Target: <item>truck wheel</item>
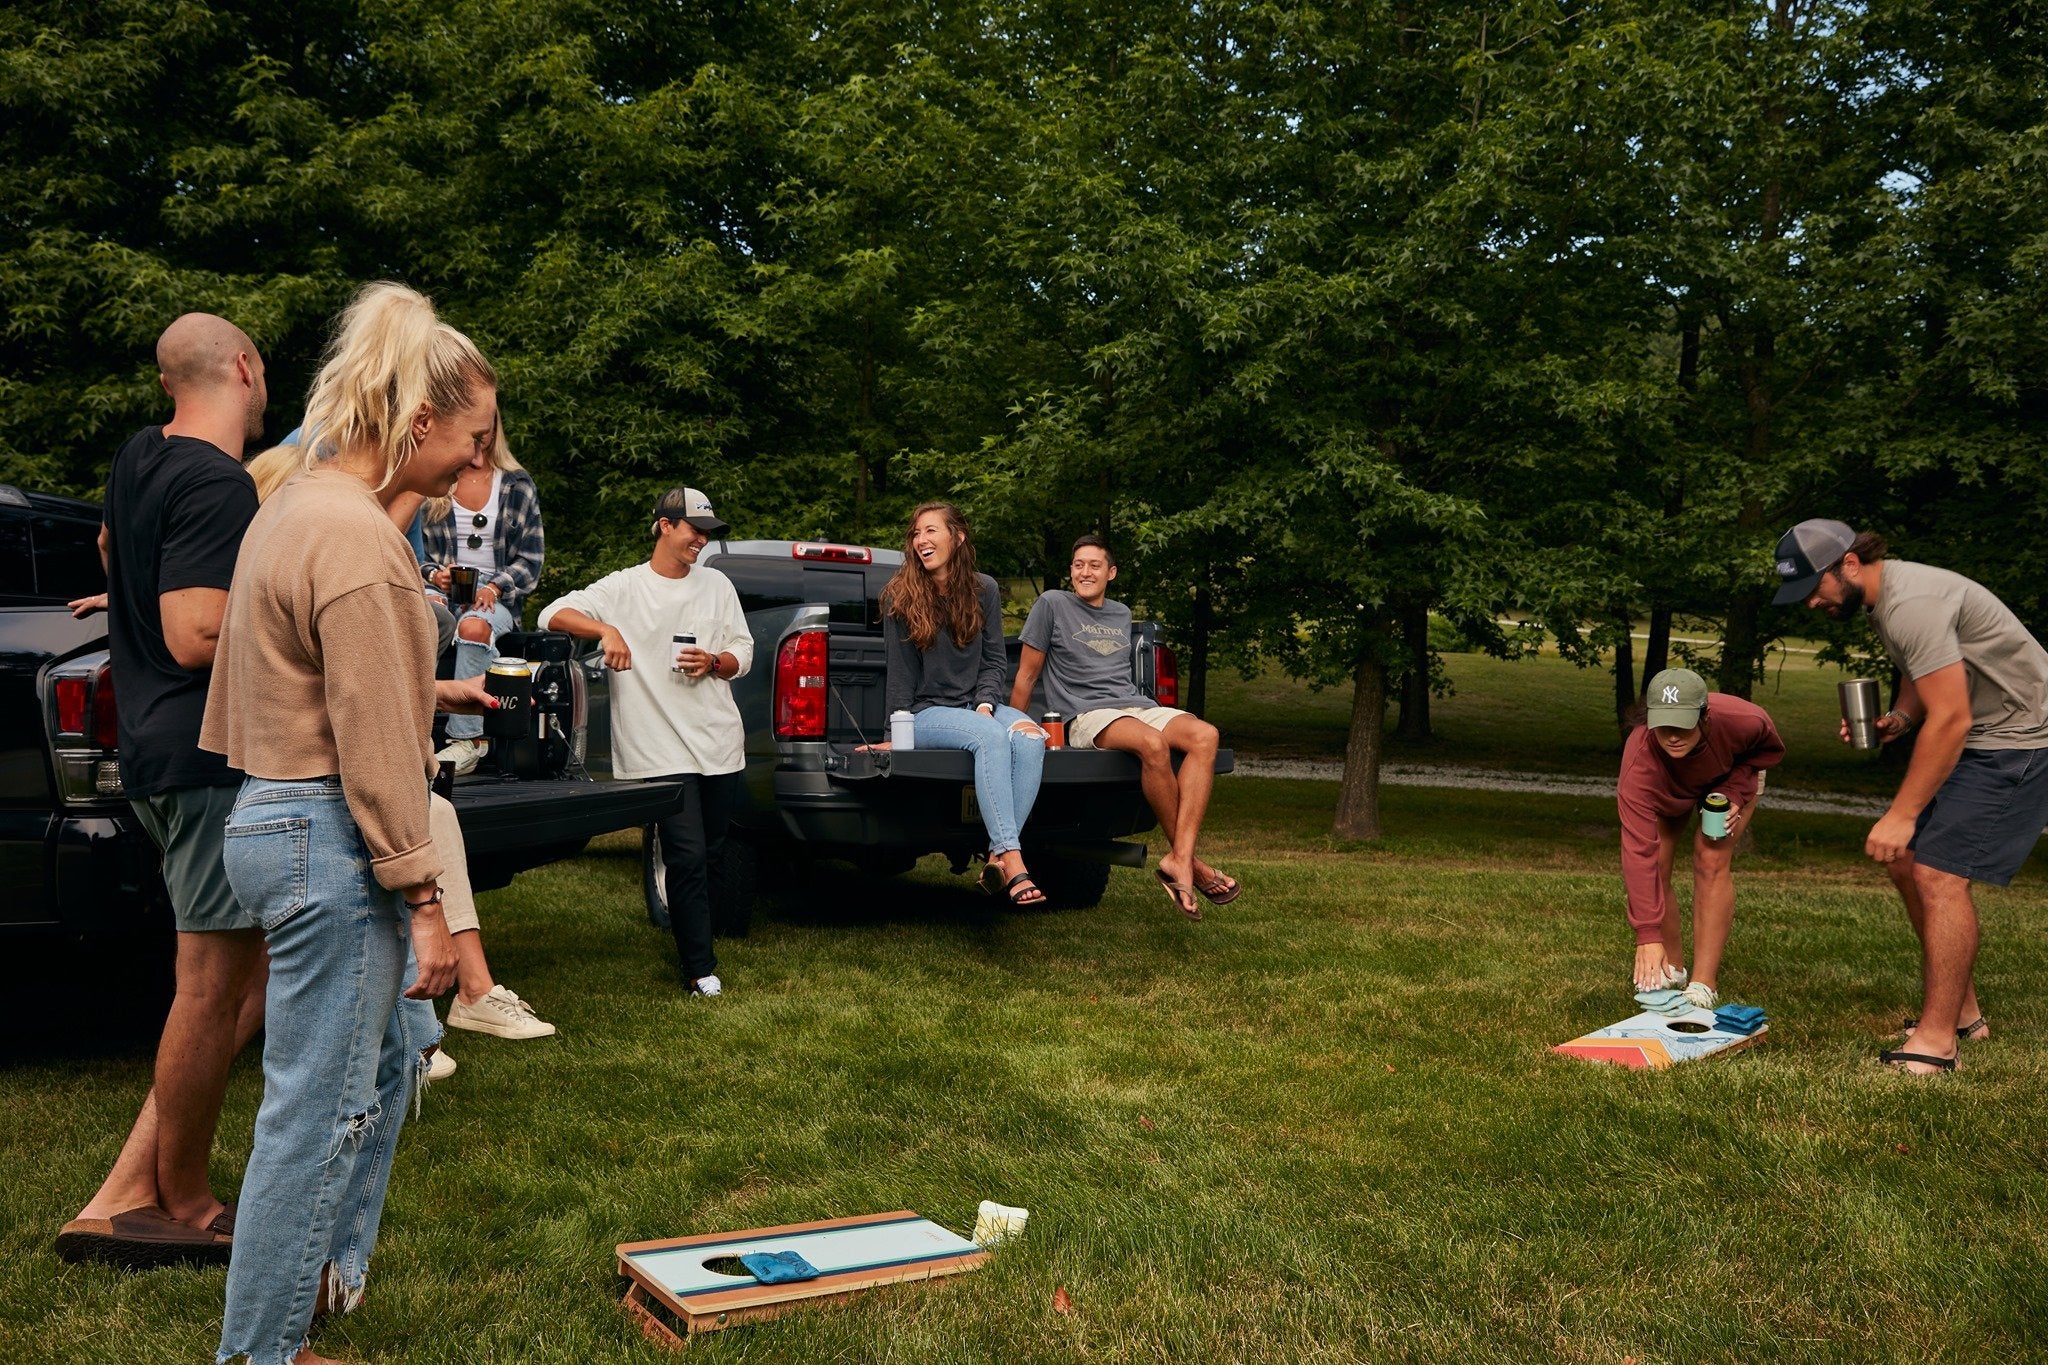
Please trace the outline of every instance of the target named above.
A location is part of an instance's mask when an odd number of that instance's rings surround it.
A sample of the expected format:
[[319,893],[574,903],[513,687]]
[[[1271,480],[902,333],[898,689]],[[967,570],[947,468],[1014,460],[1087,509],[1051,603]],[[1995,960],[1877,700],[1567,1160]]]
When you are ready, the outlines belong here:
[[660,827],[654,823],[643,827],[643,893],[650,926],[667,931],[671,926],[665,889]]
[[[750,933],[753,905],[759,878],[760,857],[755,846],[730,833],[707,870],[714,936],[741,938]],[[643,827],[643,894],[651,926],[668,931],[672,925],[666,896],[660,831],[658,824]]]
[[1033,879],[1047,896],[1041,907],[1048,910],[1093,908],[1099,904],[1106,890],[1111,869],[1109,863],[1066,859],[1047,854],[1032,856],[1027,853],[1027,863]]

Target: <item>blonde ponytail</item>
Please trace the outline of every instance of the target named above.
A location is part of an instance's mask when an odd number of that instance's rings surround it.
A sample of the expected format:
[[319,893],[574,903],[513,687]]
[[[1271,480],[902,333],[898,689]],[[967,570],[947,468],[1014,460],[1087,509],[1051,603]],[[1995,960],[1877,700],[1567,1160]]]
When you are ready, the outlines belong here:
[[304,453],[297,445],[280,445],[269,449],[252,458],[246,463],[245,468],[254,483],[259,503],[266,501],[280,487],[305,468]]
[[[439,320],[429,299],[414,290],[394,282],[375,282],[361,289],[342,314],[307,400],[303,430],[318,434],[318,444],[338,453],[367,448],[379,454],[383,474],[376,487],[385,488],[413,454],[412,421],[424,406],[445,420],[467,407],[478,384],[496,386],[495,370],[466,336]],[[309,441],[303,457],[310,469],[320,454]]]

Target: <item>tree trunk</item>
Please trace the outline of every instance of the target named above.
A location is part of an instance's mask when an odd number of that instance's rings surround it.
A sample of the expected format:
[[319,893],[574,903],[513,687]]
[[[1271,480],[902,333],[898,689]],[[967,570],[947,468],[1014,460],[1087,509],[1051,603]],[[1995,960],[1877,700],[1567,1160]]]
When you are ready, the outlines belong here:
[[1340,839],[1377,840],[1382,834],[1378,801],[1386,690],[1386,670],[1370,639],[1363,649],[1355,671],[1354,696],[1346,754],[1333,833]]
[[1209,665],[1210,639],[1213,627],[1212,602],[1210,590],[1206,582],[1197,586],[1194,601],[1190,650],[1182,669],[1182,707],[1199,717],[1206,712],[1206,679]]
[[1715,686],[1720,692],[1748,699],[1753,692],[1754,662],[1760,652],[1759,616],[1763,598],[1753,591],[1739,590],[1731,596],[1722,641],[1722,653]]
[[1667,606],[1653,606],[1650,613],[1642,676],[1644,689],[1655,675],[1669,667],[1671,634],[1673,611]]
[[1624,609],[1618,617],[1619,629],[1614,662],[1614,693],[1615,717],[1618,729],[1626,731],[1626,714],[1638,699],[1634,670],[1632,628],[1633,624],[1631,614]]
[[1404,609],[1402,617],[1403,653],[1406,662],[1402,678],[1396,736],[1405,741],[1426,741],[1432,737],[1430,714],[1430,659],[1427,605],[1419,603]]

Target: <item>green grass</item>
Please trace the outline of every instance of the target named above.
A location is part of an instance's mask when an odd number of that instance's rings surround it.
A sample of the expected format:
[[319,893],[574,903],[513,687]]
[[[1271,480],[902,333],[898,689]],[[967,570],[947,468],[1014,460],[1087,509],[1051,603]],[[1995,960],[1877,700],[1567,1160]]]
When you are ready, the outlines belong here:
[[[1612,675],[1603,669],[1582,669],[1550,653],[1508,663],[1478,654],[1449,654],[1443,660],[1455,694],[1432,700],[1432,740],[1415,744],[1390,735],[1398,707],[1388,705],[1388,761],[1453,764],[1531,771],[1611,775],[1618,769],[1620,744],[1612,718]],[[1787,755],[1772,780],[1807,789],[1882,794],[1895,790],[1903,770],[1839,743],[1837,684],[1850,676],[1838,668],[1821,668],[1804,655],[1782,656],[1751,698],[1771,713],[1787,745]],[[1239,752],[1262,757],[1342,760],[1349,728],[1352,691],[1348,685],[1316,691],[1271,669],[1248,681],[1225,669],[1210,674],[1207,713]]]
[[[564,1029],[559,1039],[523,1044],[455,1034],[460,1069],[407,1125],[367,1304],[318,1338],[334,1354],[379,1362],[664,1361],[619,1311],[610,1248],[621,1241],[908,1207],[965,1231],[984,1196],[1032,1209],[1030,1231],[978,1274],[697,1340],[686,1359],[716,1361],[1840,1360],[2013,1359],[2038,1353],[2048,1312],[2048,1176],[2038,1156],[2048,961],[2038,946],[2048,887],[2037,869],[1984,898],[1983,991],[1999,1036],[1967,1046],[1963,1073],[1931,1085],[1880,1072],[1871,1053],[1916,995],[1915,952],[1884,880],[1857,857],[1860,821],[1766,814],[1738,871],[1739,911],[1724,989],[1771,1009],[1772,1035],[1753,1052],[1650,1076],[1566,1061],[1543,1049],[1630,1009],[1612,807],[1604,801],[1390,788],[1385,842],[1366,850],[1324,839],[1333,785],[1232,779],[1219,786],[1213,856],[1248,884],[1245,899],[1196,926],[1179,921],[1145,872],[1119,871],[1098,911],[1005,914],[936,868],[855,897],[846,913],[777,914],[720,953],[731,994],[715,1003],[679,996],[670,946],[639,911],[637,849],[622,838],[484,898],[497,972]],[[102,1175],[148,1082],[147,1042],[91,1032],[101,1002],[94,978],[27,971],[9,1009],[58,1042],[10,1049],[0,1082],[0,1360],[205,1360],[217,1341],[223,1272],[119,1273],[57,1262],[49,1238]],[[217,1187],[232,1190],[249,1144],[260,1076],[245,1058],[233,1081],[215,1158]]]

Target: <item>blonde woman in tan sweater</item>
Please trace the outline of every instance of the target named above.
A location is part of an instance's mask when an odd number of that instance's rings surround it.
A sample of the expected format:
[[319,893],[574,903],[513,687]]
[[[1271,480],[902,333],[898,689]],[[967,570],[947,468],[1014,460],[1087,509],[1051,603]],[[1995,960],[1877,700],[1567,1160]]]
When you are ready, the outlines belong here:
[[426,298],[397,284],[372,284],[347,309],[307,401],[307,428],[330,434],[338,453],[283,485],[262,505],[243,540],[221,630],[201,741],[247,775],[226,829],[224,863],[237,897],[262,924],[271,961],[264,1050],[264,1094],[241,1194],[219,1358],[269,1365],[315,1365],[307,1334],[317,1305],[346,1311],[360,1299],[400,1129],[423,1067],[416,1015],[398,1009],[410,937],[419,975],[405,996],[429,1000],[453,985],[457,967],[437,883],[446,861],[431,837],[428,800],[432,712],[484,710],[489,703],[479,682],[434,682],[434,631],[409,545],[384,510],[399,495],[446,493],[460,468],[496,437],[496,373],[470,340],[438,320]]

